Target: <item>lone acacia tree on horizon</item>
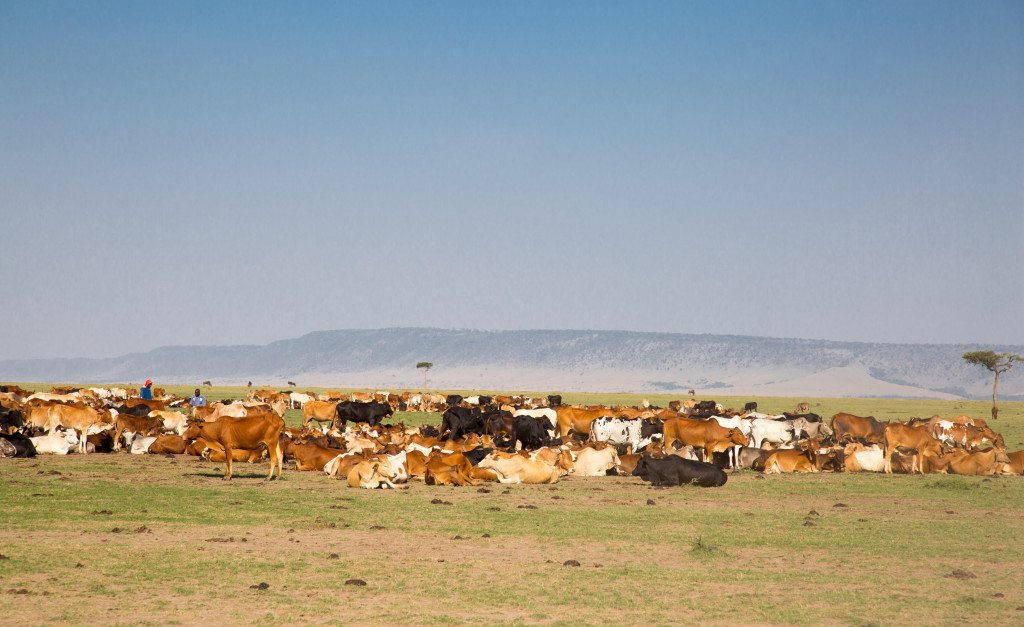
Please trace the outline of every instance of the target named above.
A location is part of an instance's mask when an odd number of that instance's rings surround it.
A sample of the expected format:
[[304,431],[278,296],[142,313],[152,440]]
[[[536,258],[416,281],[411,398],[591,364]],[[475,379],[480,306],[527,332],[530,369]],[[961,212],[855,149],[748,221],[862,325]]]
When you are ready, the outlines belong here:
[[996,353],[992,350],[967,352],[962,355],[963,359],[969,363],[981,365],[994,373],[994,380],[992,396],[992,405],[991,414],[993,419],[997,419],[998,415],[997,396],[997,390],[1000,375],[1011,369],[1014,363],[1018,361],[1024,361],[1024,357],[1020,355],[1011,353]]
[[427,385],[427,374],[429,369],[433,367],[433,362],[421,361],[416,364],[416,369],[423,369],[424,379],[424,389]]

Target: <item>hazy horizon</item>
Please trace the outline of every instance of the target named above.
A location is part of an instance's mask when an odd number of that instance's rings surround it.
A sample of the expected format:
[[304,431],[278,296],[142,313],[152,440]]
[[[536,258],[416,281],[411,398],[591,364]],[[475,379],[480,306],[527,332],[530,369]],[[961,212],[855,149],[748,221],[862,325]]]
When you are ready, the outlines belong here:
[[[206,348],[253,347],[267,346],[274,343],[294,340],[316,334],[329,334],[337,332],[362,331],[370,332],[394,329],[401,330],[418,330],[495,333],[534,332],[544,332],[615,333],[634,333],[668,335],[701,336],[743,338],[749,338],[761,340],[776,340],[822,342],[832,342],[846,344],[877,344],[900,345],[941,346],[976,345],[989,346],[998,352],[1009,347],[1017,348],[1024,345],[1011,343],[949,342],[942,343],[878,342],[855,340],[837,340],[829,338],[794,337],[720,333],[695,333],[664,331],[640,331],[624,329],[598,329],[576,328],[544,329],[534,328],[512,329],[492,329],[461,327],[454,328],[419,326],[380,327],[321,329],[286,337],[274,338],[264,342],[237,342],[222,344],[197,344],[187,343],[164,344],[143,349],[130,350],[114,355],[59,355],[43,359],[104,359],[134,354],[145,354],[155,350],[166,348],[179,348],[192,346]],[[0,358],[0,361],[20,361],[26,359],[36,359],[34,356],[25,358]]]
[[9,1],[0,6],[0,203],[8,297],[0,312],[0,359],[117,356],[162,346],[260,344],[328,329],[402,327],[493,329],[595,329],[898,343],[1022,345],[1024,298],[1024,4],[1018,2],[546,3],[94,3]]

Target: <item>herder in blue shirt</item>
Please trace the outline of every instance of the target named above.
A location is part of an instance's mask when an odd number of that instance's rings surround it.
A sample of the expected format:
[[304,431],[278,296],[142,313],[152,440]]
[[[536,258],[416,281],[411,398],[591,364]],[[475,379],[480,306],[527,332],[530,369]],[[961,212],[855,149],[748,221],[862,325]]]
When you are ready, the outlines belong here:
[[205,407],[207,403],[205,397],[201,395],[201,391],[197,388],[195,391],[194,395],[189,401],[190,406],[194,408],[197,407]]
[[140,398],[144,400],[153,400],[152,383],[152,379],[146,379],[144,386],[140,390]]

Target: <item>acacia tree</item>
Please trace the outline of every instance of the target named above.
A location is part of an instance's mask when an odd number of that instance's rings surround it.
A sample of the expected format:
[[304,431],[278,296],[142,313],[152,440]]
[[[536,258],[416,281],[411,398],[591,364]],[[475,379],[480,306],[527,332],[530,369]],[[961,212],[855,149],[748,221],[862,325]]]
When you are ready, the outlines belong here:
[[424,389],[427,385],[427,374],[429,369],[433,367],[433,362],[421,361],[416,364],[416,369],[423,369],[424,379]]
[[962,355],[963,359],[969,363],[983,366],[994,373],[994,380],[992,396],[992,405],[991,414],[993,419],[997,419],[998,415],[997,396],[997,391],[1000,375],[1011,369],[1015,362],[1024,360],[1021,355],[1009,353],[996,353],[992,350],[967,352]]

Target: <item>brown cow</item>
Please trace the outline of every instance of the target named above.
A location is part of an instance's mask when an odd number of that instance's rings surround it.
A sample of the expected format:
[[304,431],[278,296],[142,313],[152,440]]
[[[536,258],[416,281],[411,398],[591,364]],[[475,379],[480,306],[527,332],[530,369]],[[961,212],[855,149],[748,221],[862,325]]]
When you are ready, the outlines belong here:
[[1007,453],[1007,456],[1009,460],[1008,466],[1008,470],[1014,474],[1024,475],[1024,449],[1018,451]]
[[121,450],[121,445],[120,441],[122,434],[126,432],[135,433],[142,436],[159,435],[163,430],[164,421],[162,417],[139,417],[126,414],[119,414],[116,419],[115,423],[114,444],[114,451]]
[[885,425],[883,436],[883,442],[886,458],[885,472],[891,474],[892,470],[891,457],[896,448],[914,449],[911,475],[917,467],[924,475],[924,456],[935,457],[941,452],[941,442],[930,435],[928,427],[924,424],[914,427],[910,427],[899,422]]
[[831,417],[831,425],[836,442],[862,440],[879,444],[883,442],[885,426],[889,423],[884,423],[877,420],[872,416],[865,417],[844,413],[838,413]]
[[305,403],[302,408],[303,414],[303,428],[308,429],[310,425],[311,421],[335,423],[337,415],[337,402],[313,400]]
[[312,443],[304,443],[300,444],[290,443],[286,445],[286,455],[295,460],[297,471],[323,471],[327,463],[346,451],[322,446]]
[[773,451],[764,462],[765,474],[781,473],[808,472],[815,473],[820,471],[817,467],[807,456],[804,452],[798,450],[786,449]]
[[426,467],[427,456],[417,450],[413,450],[408,452],[407,451],[406,462],[407,472],[410,478],[423,478]]
[[202,436],[205,440],[219,443],[225,450],[226,464],[224,479],[230,480],[232,473],[233,450],[237,449],[254,450],[266,447],[270,457],[270,470],[267,479],[273,479],[275,464],[278,470],[278,478],[282,477],[282,453],[279,439],[285,425],[284,420],[277,416],[264,415],[256,417],[234,418],[222,418],[213,422],[192,421],[183,436],[187,440]]
[[[98,410],[82,404],[70,405],[56,403],[48,405],[49,417],[48,421],[50,430],[59,425],[69,429],[73,429],[78,432],[80,441],[87,442],[88,432],[91,427],[98,427],[111,424],[112,416],[108,410]],[[88,447],[84,446],[80,449],[82,453],[86,453]]]
[[180,436],[173,434],[167,435],[159,435],[148,449],[148,453],[153,454],[183,454],[186,449],[186,444],[184,439]]
[[472,473],[473,466],[467,458],[461,453],[445,454],[435,450],[428,458],[425,465],[424,480],[427,485],[455,485],[460,486],[477,485],[477,480],[473,478]]
[[677,440],[684,444],[703,449],[706,460],[711,460],[714,452],[726,451],[734,445],[749,446],[749,439],[737,428],[724,428],[718,422],[711,420],[706,421],[680,417],[664,421],[663,437],[663,446],[668,448]]
[[602,407],[594,408],[581,408],[573,406],[560,406],[556,408],[557,420],[557,426],[561,437],[566,437],[570,430],[588,437],[590,430],[590,425],[595,419],[607,416],[615,416],[611,409]]
[[961,475],[990,475],[1001,474],[1004,466],[1008,465],[1012,462],[1003,449],[992,448],[982,452],[975,452],[960,456],[949,461],[947,468],[951,473]]

